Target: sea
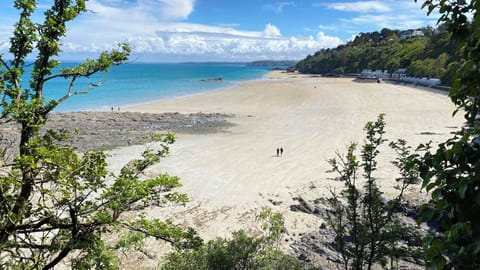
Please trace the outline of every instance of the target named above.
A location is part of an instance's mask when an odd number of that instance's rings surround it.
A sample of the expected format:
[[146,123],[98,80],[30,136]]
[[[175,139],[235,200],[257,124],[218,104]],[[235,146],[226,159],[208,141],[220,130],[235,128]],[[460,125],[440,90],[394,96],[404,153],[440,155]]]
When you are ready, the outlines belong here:
[[[152,64],[134,63],[111,67],[108,73],[99,73],[85,79],[77,80],[73,91],[81,92],[91,88],[87,94],[79,94],[71,97],[57,107],[54,112],[93,111],[108,111],[112,109],[117,110],[127,106],[142,104],[159,100],[210,92],[233,87],[244,81],[253,80],[262,80],[271,67],[261,66],[251,66],[239,64],[216,64],[170,63]],[[70,81],[62,78],[46,81],[44,91],[45,97],[58,99],[66,94]],[[76,65],[74,63],[62,63],[63,67]],[[27,77],[23,83],[28,83]],[[218,78],[222,80],[208,80]]]

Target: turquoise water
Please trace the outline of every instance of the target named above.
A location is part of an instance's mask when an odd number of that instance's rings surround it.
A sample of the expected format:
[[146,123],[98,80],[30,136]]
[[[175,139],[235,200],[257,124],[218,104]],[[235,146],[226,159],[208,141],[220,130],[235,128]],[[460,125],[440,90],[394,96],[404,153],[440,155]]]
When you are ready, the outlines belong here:
[[[261,79],[268,71],[268,67],[258,67],[235,65],[176,64],[127,64],[110,68],[110,73],[96,74],[90,78],[79,81],[75,84],[75,90],[80,91],[87,88],[90,83],[103,82],[101,86],[95,87],[87,94],[74,96],[58,106],[55,111],[60,112],[110,110],[111,106],[115,108],[150,102],[157,100],[201,93],[232,87],[243,81]],[[53,98],[58,98],[64,95],[68,89],[69,81],[62,78],[46,82],[44,92],[46,97]],[[202,82],[201,79],[221,77],[223,81]]]

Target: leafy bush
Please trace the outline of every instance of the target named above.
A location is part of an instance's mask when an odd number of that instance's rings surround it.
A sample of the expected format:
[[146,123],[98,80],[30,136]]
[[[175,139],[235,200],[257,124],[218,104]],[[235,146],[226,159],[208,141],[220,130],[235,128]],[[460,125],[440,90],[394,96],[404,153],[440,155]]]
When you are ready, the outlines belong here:
[[281,251],[279,247],[279,242],[281,238],[283,226],[283,218],[279,213],[274,213],[268,208],[263,208],[257,218],[264,221],[262,227],[264,231],[262,236],[254,237],[249,236],[242,230],[234,232],[231,239],[219,238],[212,240],[197,248],[193,249],[184,249],[168,254],[162,269],[167,270],[219,270],[242,269],[274,269],[278,270],[303,269],[299,260]]
[[[414,233],[413,229],[406,227],[395,214],[400,205],[404,192],[409,185],[418,182],[418,167],[409,165],[410,149],[403,140],[389,144],[398,154],[397,160],[393,162],[399,169],[401,177],[397,179],[399,183],[399,193],[394,199],[388,200],[383,196],[374,174],[377,168],[376,158],[380,152],[378,147],[385,141],[383,137],[385,124],[383,114],[380,114],[376,122],[368,122],[365,127],[367,135],[364,144],[361,149],[361,160],[357,159],[355,152],[357,145],[353,143],[349,146],[346,156],[338,155],[337,159],[329,160],[333,171],[339,174],[337,180],[344,182],[345,186],[341,193],[331,192],[332,196],[328,201],[330,207],[327,211],[327,222],[334,232],[335,238],[335,246],[339,254],[341,265],[344,269],[371,269],[376,264],[386,267],[389,260],[392,269],[395,261],[410,253],[414,253],[412,249],[403,245],[401,240]],[[362,189],[357,188],[361,179],[365,182]],[[358,174],[363,168],[363,175]]]

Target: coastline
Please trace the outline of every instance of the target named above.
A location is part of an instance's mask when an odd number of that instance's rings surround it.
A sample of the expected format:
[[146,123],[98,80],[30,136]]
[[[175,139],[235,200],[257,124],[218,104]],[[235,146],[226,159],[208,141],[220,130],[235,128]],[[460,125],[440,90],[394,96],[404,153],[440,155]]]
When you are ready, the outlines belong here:
[[[109,111],[130,106],[136,106],[155,101],[206,93],[232,87],[243,81],[260,79],[269,71],[265,68],[238,66],[171,64],[162,63],[154,64],[145,64],[140,63],[136,64],[118,66],[108,74],[95,76],[90,80],[84,80],[78,86],[79,90],[92,81],[106,81],[101,87],[92,91],[87,95],[80,95],[66,101],[56,108],[55,112],[100,111]],[[59,82],[49,86],[52,97],[63,94],[66,86]],[[202,80],[217,76],[223,76],[221,81],[208,82]]]
[[[180,190],[188,195],[191,202],[184,206],[169,206],[151,209],[147,215],[163,219],[171,218],[175,222],[196,228],[202,237],[209,239],[219,236],[228,237],[231,232],[242,229],[254,235],[260,232],[259,226],[256,222],[256,215],[263,206],[271,207],[274,211],[282,213],[285,219],[284,248],[289,249],[291,244],[310,232],[317,231],[324,221],[317,216],[292,211],[292,207],[302,201],[312,205],[315,200],[328,197],[330,188],[338,189],[343,186],[333,178],[337,175],[325,172],[330,169],[327,160],[345,152],[348,144],[352,142],[362,142],[364,136],[363,127],[367,121],[374,121],[380,112],[386,114],[386,138],[391,141],[401,138],[405,139],[413,146],[430,141],[439,142],[451,137],[451,133],[463,124],[462,116],[450,117],[454,107],[446,93],[438,90],[385,83],[355,83],[352,78],[327,78],[316,76],[270,71],[264,79],[245,81],[234,87],[205,93],[160,100],[145,104],[122,108],[122,112],[87,112],[60,114],[54,116],[73,126],[85,129],[86,133],[82,135],[86,145],[92,142],[94,134],[99,136],[93,140],[114,141],[114,133],[121,137],[127,135],[128,143],[116,145],[104,149],[125,145],[107,151],[109,167],[115,174],[132,159],[137,157],[146,148],[130,137],[134,131],[140,135],[146,131],[173,131],[177,133],[177,142],[170,147],[170,156],[146,170],[146,178],[162,173],[179,176],[184,186]],[[390,162],[395,158],[394,153],[384,146],[378,160],[379,169],[376,175],[387,197],[395,194],[395,169]],[[125,264],[121,268],[155,268],[162,255],[168,250],[165,245],[148,244],[150,257],[140,253],[125,258]],[[408,191],[408,200],[416,201],[424,199],[416,186]],[[283,156],[278,157],[274,151],[281,146],[285,149]],[[52,122],[52,127],[63,128],[58,120]],[[162,125],[159,118],[173,125],[169,127]],[[193,123],[201,124],[195,132]],[[153,125],[160,128],[150,130]]]
[[[122,107],[122,111],[133,112],[137,112],[142,110],[136,108],[141,108],[157,102],[162,102],[166,100],[176,100],[174,99],[193,97],[221,91],[227,91],[238,87],[246,83],[251,82],[256,82],[261,81],[268,80],[268,74],[271,72],[268,72],[261,77],[245,80],[232,82],[231,81],[232,85],[220,87],[194,93],[188,94],[181,94],[177,96],[174,95],[157,99],[151,101],[134,103],[126,105]],[[91,110],[96,111],[102,112],[109,111],[108,109],[100,109],[98,110]],[[215,81],[209,82],[211,81],[203,81],[207,84],[211,83],[215,84]]]
[[[360,142],[363,138],[363,127],[366,122],[375,120],[379,113],[386,113],[387,135],[391,139],[405,138],[412,146],[432,140],[436,142],[449,137],[453,129],[462,125],[461,117],[451,118],[454,107],[445,93],[438,91],[384,83],[380,84],[361,84],[353,82],[351,78],[328,78],[271,71],[265,80],[245,82],[236,87],[208,93],[158,101],[147,104],[125,108],[128,112],[155,113],[178,112],[183,114],[198,113],[217,113],[235,116],[229,119],[234,125],[224,133],[199,135],[179,134],[177,143],[172,147],[172,156],[163,163],[165,170],[184,179],[186,188],[206,200],[212,201],[204,187],[195,184],[194,179],[200,171],[221,183],[234,183],[239,179],[254,179],[246,182],[250,190],[227,196],[217,187],[218,203],[233,206],[241,202],[256,202],[259,198],[258,193],[285,194],[287,189],[307,184],[309,180],[327,179],[333,177],[324,173],[329,169],[326,161],[335,156],[335,151],[342,151],[349,142]],[[274,152],[277,147],[285,147],[285,156],[277,159]],[[178,163],[191,163],[188,167]],[[200,178],[209,184],[207,177]],[[301,168],[303,172],[291,173]],[[223,189],[229,189],[227,184]]]
[[[285,247],[306,233],[316,230],[324,221],[317,217],[291,211],[291,206],[298,203],[298,197],[307,202],[328,196],[330,188],[339,189],[342,185],[333,179],[337,175],[325,172],[330,169],[327,160],[334,157],[337,152],[343,154],[350,142],[362,142],[364,136],[363,127],[367,121],[374,121],[381,112],[386,114],[386,138],[391,141],[401,138],[405,139],[413,146],[430,141],[439,142],[451,137],[451,132],[463,124],[461,117],[452,118],[453,105],[445,92],[386,83],[354,83],[351,78],[330,78],[273,71],[268,73],[265,80],[245,82],[233,88],[197,95],[159,101],[124,109],[131,112],[154,113],[176,112],[183,113],[217,113],[233,115],[229,120],[235,125],[222,133],[193,135],[179,133],[177,142],[171,147],[171,155],[160,164],[151,167],[147,175],[163,172],[179,176],[184,186],[181,190],[189,195],[191,202],[184,207],[170,207],[152,210],[148,215],[171,218],[177,222],[196,227],[206,240],[218,236],[228,236],[233,230],[244,229],[252,233],[259,232],[254,217],[262,206],[268,206],[284,215],[288,232],[285,238]],[[387,197],[395,194],[395,169],[390,162],[396,157],[385,145],[379,158],[377,176]],[[139,148],[127,147],[110,151],[112,164],[121,164]],[[408,190],[412,200],[421,200],[423,195],[418,193],[418,186]],[[282,146],[285,150],[283,157],[277,157],[274,150]]]

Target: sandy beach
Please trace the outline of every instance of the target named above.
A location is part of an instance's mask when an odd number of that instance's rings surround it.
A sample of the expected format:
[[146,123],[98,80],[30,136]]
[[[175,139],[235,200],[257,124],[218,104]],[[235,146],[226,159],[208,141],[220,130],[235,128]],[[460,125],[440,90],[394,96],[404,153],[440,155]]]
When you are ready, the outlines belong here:
[[[307,200],[328,196],[328,188],[341,187],[333,178],[337,175],[325,172],[330,169],[327,160],[334,157],[336,152],[344,153],[346,145],[352,142],[361,142],[364,136],[363,127],[367,121],[374,121],[381,112],[386,114],[386,139],[393,140],[404,137],[413,147],[426,141],[440,142],[452,136],[451,132],[463,125],[461,115],[452,118],[454,107],[445,92],[434,90],[387,83],[356,83],[350,78],[325,78],[272,71],[265,80],[245,82],[235,88],[204,94],[160,101],[148,104],[126,108],[130,112],[155,113],[173,112],[188,113],[221,113],[235,116],[227,120],[236,126],[211,134],[177,134],[177,142],[171,147],[171,155],[159,164],[150,168],[147,174],[163,172],[179,176],[184,186],[182,190],[191,197],[191,203],[181,206],[153,209],[149,214],[156,217],[169,217],[180,223],[196,227],[202,236],[208,239],[217,236],[228,236],[230,232],[243,228],[255,234],[255,215],[262,206],[268,206],[285,215],[288,234],[284,237],[294,241],[296,236],[317,229],[323,221],[315,217],[289,210],[296,196]],[[378,178],[387,195],[393,195],[395,172],[390,162],[395,155],[385,147],[384,152],[379,158]],[[117,170],[142,150],[142,146],[130,146],[109,151],[111,168]],[[284,148],[283,156],[277,158],[276,150],[279,146]]]

